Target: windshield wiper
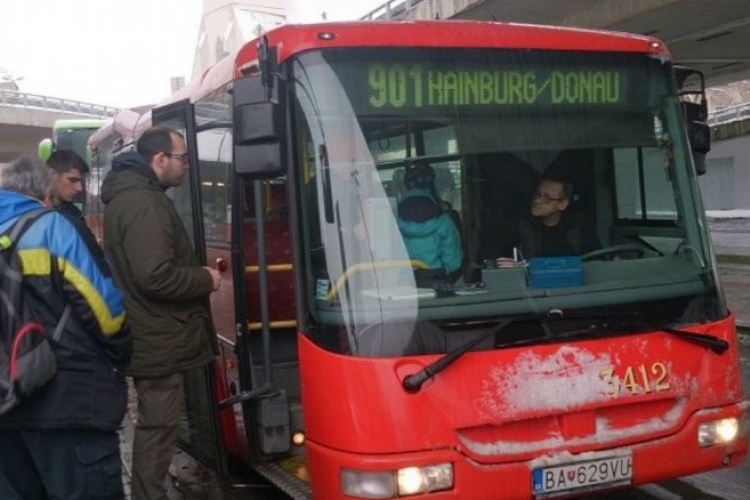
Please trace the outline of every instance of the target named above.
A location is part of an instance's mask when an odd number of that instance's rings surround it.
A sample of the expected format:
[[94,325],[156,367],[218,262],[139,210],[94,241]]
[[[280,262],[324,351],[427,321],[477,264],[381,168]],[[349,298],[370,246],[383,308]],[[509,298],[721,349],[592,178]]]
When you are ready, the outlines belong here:
[[657,327],[657,328],[657,329],[696,344],[710,348],[714,352],[718,354],[724,353],[729,347],[729,342],[714,336],[685,331],[663,326]]
[[[507,318],[501,321],[481,335],[454,349],[419,371],[404,378],[401,385],[409,392],[417,392],[426,381],[434,377],[474,347],[491,336],[495,335],[512,323],[533,321],[538,323],[543,327],[543,337],[535,336],[524,339],[518,339],[507,342],[494,344],[496,349],[549,342],[557,340],[559,336],[550,330],[550,322],[566,319],[581,319],[581,314],[566,314],[562,309],[552,308],[545,312]],[[589,317],[590,313],[582,316]]]
[[[667,325],[640,320],[640,321],[632,323],[613,324],[609,322],[603,323],[591,323],[587,328],[562,332],[557,332],[554,334],[556,338],[568,338],[583,334],[615,333],[619,332],[624,333],[635,333],[639,331],[655,330],[664,332],[678,337],[690,342],[709,348],[717,354],[721,354],[729,348],[729,343],[726,341],[714,336],[685,331],[671,327]],[[636,312],[635,313],[615,314],[601,314],[593,315],[592,318],[616,319],[619,317],[637,317],[641,315]]]
[[432,378],[442,371],[464,354],[484,340],[497,333],[513,322],[517,318],[511,318],[500,321],[495,327],[489,329],[484,333],[464,344],[454,349],[419,371],[404,378],[401,385],[409,392],[417,392],[426,381]]
[[[404,378],[401,385],[409,392],[417,392],[426,381],[434,377],[474,347],[486,339],[495,335],[512,323],[522,321],[532,321],[545,323],[551,320],[556,319],[561,312],[555,308],[545,313],[528,316],[522,316],[506,318],[473,339],[447,353],[421,370]],[[503,343],[497,343],[493,346],[496,349],[548,342],[554,340],[547,335],[543,337],[536,336],[524,339],[518,339]]]
[[661,331],[678,337],[689,342],[709,348],[714,352],[718,354],[724,353],[729,347],[729,343],[726,341],[714,336],[681,330],[661,324],[651,324],[644,322],[639,323],[615,325],[607,323],[598,324],[593,323],[587,328],[554,333],[556,338],[570,338],[579,336],[594,335],[605,333],[611,334],[620,333],[624,333],[628,334],[647,331]]
[[644,322],[614,324],[610,322],[594,322],[589,324],[587,328],[553,332],[549,331],[550,322],[564,318],[578,320],[587,319],[607,319],[612,320],[617,318],[639,316],[639,313],[564,315],[562,311],[557,309],[552,309],[546,313],[535,318],[526,316],[507,318],[477,337],[454,349],[417,372],[405,377],[402,382],[402,386],[409,392],[417,392],[427,380],[433,378],[474,347],[491,336],[495,335],[514,322],[534,320],[540,322],[545,329],[545,336],[514,340],[509,342],[496,344],[495,348],[502,348],[556,341],[566,338],[570,339],[582,334],[596,335],[603,333],[625,333],[629,334],[651,330],[662,331],[693,343],[709,348],[717,354],[721,354],[729,348],[729,342],[713,336],[680,330],[663,325],[655,325]]

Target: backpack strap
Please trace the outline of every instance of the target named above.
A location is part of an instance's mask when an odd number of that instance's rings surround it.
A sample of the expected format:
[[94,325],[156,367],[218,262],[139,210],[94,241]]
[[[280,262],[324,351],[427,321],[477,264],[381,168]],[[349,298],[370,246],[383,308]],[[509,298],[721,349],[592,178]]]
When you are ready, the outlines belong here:
[[[23,234],[37,218],[52,210],[46,207],[41,207],[29,211],[20,216],[0,237],[0,248],[4,251],[13,252],[17,242]],[[22,281],[22,275],[6,266],[4,260],[2,263],[2,271],[4,275],[18,282]]]
[[72,306],[67,303],[60,318],[51,337],[51,338],[55,344],[59,342],[59,340],[70,317],[72,310]]
[[[29,211],[20,216],[11,228],[10,232],[6,237],[10,240],[4,248],[13,251],[16,244],[21,237],[25,232],[38,218],[47,213],[53,210],[47,207],[40,207]],[[69,319],[72,311],[72,306],[67,303],[51,337],[54,342],[58,342]]]
[[46,213],[53,211],[49,208],[45,207],[41,207],[29,211],[20,216],[12,226],[8,237],[10,240],[10,244],[8,248],[14,246],[18,240],[34,221]]

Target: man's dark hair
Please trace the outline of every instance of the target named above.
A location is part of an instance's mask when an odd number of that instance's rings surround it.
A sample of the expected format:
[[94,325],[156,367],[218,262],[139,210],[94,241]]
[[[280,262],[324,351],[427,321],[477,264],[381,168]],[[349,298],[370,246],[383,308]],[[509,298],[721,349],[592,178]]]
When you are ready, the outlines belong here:
[[407,169],[404,175],[404,183],[406,188],[409,189],[420,188],[432,192],[436,191],[435,184],[436,173],[433,167],[425,163],[421,163]]
[[183,137],[181,133],[167,127],[159,126],[155,126],[146,130],[137,141],[136,146],[137,152],[145,159],[147,163],[150,163],[154,156],[159,153],[172,153],[172,134]]
[[47,166],[58,172],[66,173],[74,169],[78,170],[83,174],[87,174],[89,171],[89,167],[84,159],[74,151],[67,149],[61,149],[53,152],[47,160]]
[[574,190],[573,184],[569,181],[558,176],[554,175],[543,175],[538,184],[538,185],[545,181],[549,181],[557,183],[563,186],[562,194],[564,199],[568,200],[572,197]]

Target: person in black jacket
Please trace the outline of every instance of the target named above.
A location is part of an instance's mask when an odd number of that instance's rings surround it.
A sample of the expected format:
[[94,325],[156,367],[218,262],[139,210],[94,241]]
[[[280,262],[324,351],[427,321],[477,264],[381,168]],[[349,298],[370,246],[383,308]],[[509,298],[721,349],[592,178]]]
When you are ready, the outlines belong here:
[[74,151],[65,149],[53,151],[46,163],[52,175],[52,181],[49,200],[51,205],[63,212],[78,218],[83,218],[82,212],[75,202],[84,190],[85,175],[89,173],[89,168],[84,159]]
[[569,209],[573,188],[571,182],[547,176],[541,179],[533,196],[530,213],[531,217],[523,218],[518,225],[518,241],[524,258],[580,255],[601,248],[593,227],[586,223],[582,213]]
[[[25,296],[31,303],[39,321],[50,331],[54,329],[68,304],[73,309],[56,346],[57,373],[54,379],[36,394],[0,417],[0,498],[4,500],[80,499],[95,500],[119,500],[124,498],[118,433],[127,407],[127,386],[124,372],[132,352],[132,342],[124,321],[124,300],[100,251],[90,246],[69,217],[54,209],[36,219],[18,240],[16,248],[23,265]],[[23,214],[42,207],[50,186],[49,170],[36,158],[25,156],[4,167],[0,172],[0,234],[4,234]]]

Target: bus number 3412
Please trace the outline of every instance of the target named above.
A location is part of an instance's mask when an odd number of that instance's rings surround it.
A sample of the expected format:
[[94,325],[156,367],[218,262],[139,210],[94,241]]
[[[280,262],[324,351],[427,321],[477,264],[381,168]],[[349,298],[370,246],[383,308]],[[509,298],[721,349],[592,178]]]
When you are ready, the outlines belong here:
[[615,373],[615,367],[610,366],[601,370],[600,374],[600,378],[606,382],[608,387],[606,391],[606,395],[611,398],[616,398],[626,394],[633,395],[663,392],[668,391],[671,387],[669,380],[669,369],[663,362],[656,362],[650,365],[638,365],[625,367],[624,373]]

